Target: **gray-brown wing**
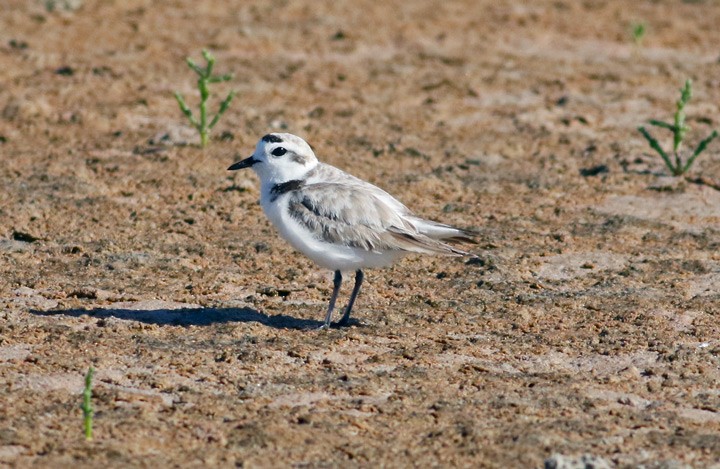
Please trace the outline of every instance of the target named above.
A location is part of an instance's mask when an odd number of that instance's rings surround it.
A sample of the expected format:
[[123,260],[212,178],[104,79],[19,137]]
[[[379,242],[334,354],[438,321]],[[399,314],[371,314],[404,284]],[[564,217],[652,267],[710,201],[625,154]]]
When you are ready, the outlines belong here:
[[360,186],[332,183],[318,183],[304,186],[290,193],[288,213],[317,237],[325,242],[373,251],[397,250],[432,253],[460,254],[464,253],[419,233],[414,225],[397,212],[386,202],[376,195],[364,190]]

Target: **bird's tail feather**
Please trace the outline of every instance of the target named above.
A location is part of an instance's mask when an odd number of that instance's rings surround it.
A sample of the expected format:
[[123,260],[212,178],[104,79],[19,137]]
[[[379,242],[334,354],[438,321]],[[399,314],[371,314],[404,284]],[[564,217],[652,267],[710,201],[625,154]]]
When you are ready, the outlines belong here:
[[432,239],[449,242],[453,242],[477,244],[474,238],[478,236],[478,233],[471,230],[463,229],[432,221],[418,218],[414,218],[410,220],[419,233]]
[[430,254],[439,254],[455,256],[473,256],[473,254],[457,249],[450,245],[437,239],[431,238],[421,233],[413,233],[399,229],[392,228],[388,230],[392,235],[398,248],[406,251]]

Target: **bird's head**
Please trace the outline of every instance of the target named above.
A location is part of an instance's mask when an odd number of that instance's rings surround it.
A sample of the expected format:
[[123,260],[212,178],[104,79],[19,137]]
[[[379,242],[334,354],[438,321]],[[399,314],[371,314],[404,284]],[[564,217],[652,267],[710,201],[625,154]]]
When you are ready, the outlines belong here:
[[263,183],[276,184],[301,179],[319,163],[310,146],[301,138],[292,134],[284,133],[271,133],[262,137],[257,144],[254,153],[249,157],[230,166],[227,170],[237,170],[250,167],[254,170]]

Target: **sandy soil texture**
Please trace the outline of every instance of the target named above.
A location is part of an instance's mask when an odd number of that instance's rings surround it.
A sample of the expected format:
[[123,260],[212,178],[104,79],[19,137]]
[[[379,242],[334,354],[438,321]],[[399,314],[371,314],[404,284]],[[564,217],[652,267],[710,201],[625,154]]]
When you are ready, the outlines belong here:
[[[693,166],[691,179],[672,178],[635,128],[650,118],[669,119],[684,79],[694,79],[694,96],[688,109],[690,147],[720,125],[720,4],[716,1],[345,1],[95,0],[55,2],[3,0],[0,21],[0,467],[542,467],[548,457],[562,467],[696,468],[720,466],[720,191],[707,182],[720,179],[720,143],[714,142]],[[349,328],[319,332],[333,278],[282,242],[261,212],[257,178],[250,172],[227,173],[227,165],[250,154],[260,135],[283,129],[308,139],[321,159],[385,188],[421,215],[480,231],[476,260],[412,256],[385,270],[369,270]],[[177,89],[196,108],[195,78],[183,61],[205,47],[215,53],[218,73],[235,73],[233,81],[216,86],[211,108],[232,88],[239,93],[203,151],[171,94]],[[80,408],[83,374],[94,365],[95,440],[84,441]],[[630,33],[633,23],[647,24],[647,35],[636,45]],[[346,303],[351,285],[345,284],[339,303]]]

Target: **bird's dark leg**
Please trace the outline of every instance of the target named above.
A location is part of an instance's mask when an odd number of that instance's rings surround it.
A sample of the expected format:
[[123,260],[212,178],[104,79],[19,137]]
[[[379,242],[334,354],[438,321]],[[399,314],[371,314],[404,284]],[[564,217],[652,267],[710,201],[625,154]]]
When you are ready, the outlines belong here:
[[357,269],[355,277],[355,284],[348,304],[344,314],[338,323],[338,326],[346,326],[349,322],[351,311],[355,301],[359,293],[364,277],[362,270]]
[[342,275],[340,270],[336,270],[334,275],[333,284],[334,286],[332,295],[330,299],[329,305],[324,324],[321,328],[330,328],[331,318],[342,281]]

